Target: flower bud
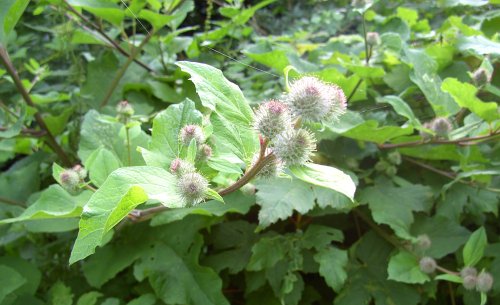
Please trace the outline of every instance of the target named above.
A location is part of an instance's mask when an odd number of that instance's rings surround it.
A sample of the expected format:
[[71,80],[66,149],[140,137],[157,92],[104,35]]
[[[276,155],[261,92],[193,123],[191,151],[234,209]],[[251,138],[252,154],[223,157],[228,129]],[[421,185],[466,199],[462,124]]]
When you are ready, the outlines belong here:
[[60,181],[61,185],[67,192],[72,194],[76,193],[79,189],[79,185],[81,180],[79,175],[75,170],[71,169],[67,169],[60,173]]
[[434,259],[430,257],[422,257],[419,263],[420,269],[423,272],[429,274],[434,272],[437,266],[437,265]]
[[421,234],[423,235],[419,235],[417,238],[416,246],[418,250],[423,251],[424,251],[430,248],[432,244],[431,240],[427,234]]
[[84,180],[87,176],[87,170],[83,167],[80,165],[75,165],[72,169],[77,173],[80,179],[80,180]]
[[198,149],[197,155],[197,159],[203,161],[208,160],[212,155],[212,148],[207,144],[202,144]]
[[366,35],[366,40],[368,45],[373,47],[379,45],[381,42],[379,34],[376,32],[368,32]]
[[493,278],[490,273],[482,271],[477,277],[476,286],[477,291],[482,292],[487,292],[490,290],[491,290],[493,283]]
[[397,151],[392,151],[394,152],[390,152],[387,156],[387,160],[391,163],[395,165],[400,165],[401,163],[401,154]]
[[385,173],[387,176],[392,177],[396,175],[397,173],[397,167],[396,167],[392,165],[386,168]]
[[299,117],[306,122],[318,122],[330,119],[338,119],[346,110],[347,104],[345,95],[341,88],[335,85],[325,83],[315,77],[304,77],[291,84],[290,92],[284,96],[285,102],[294,116]]
[[481,86],[485,85],[491,81],[491,76],[487,71],[486,69],[481,67],[482,68],[479,68],[473,73],[472,78],[475,85],[476,83],[476,86]]
[[467,276],[472,276],[476,277],[477,276],[477,272],[476,268],[472,267],[466,267],[460,271],[460,274],[462,278],[465,278]]
[[181,143],[185,146],[189,146],[190,143],[192,139],[194,139],[198,145],[204,143],[205,141],[205,137],[202,130],[200,126],[196,125],[185,125],[180,131],[180,133],[179,138]]
[[181,176],[180,177],[177,184],[180,194],[188,206],[196,204],[204,200],[205,192],[208,187],[208,181],[199,173],[194,172],[192,173],[188,173]]
[[477,280],[476,276],[472,275],[468,275],[464,277],[463,278],[463,282],[462,284],[466,290],[471,290],[475,288],[476,286]]
[[448,119],[443,117],[436,117],[431,123],[431,129],[435,132],[437,137],[447,137],[449,133],[452,129],[452,126]]
[[[432,140],[433,134],[430,133],[423,130],[420,130],[420,135],[424,141]],[[425,122],[422,126],[424,128],[433,130],[432,129],[431,122]]]
[[273,151],[278,158],[287,166],[304,164],[305,162],[309,161],[310,155],[315,149],[316,141],[313,135],[308,131],[304,129],[289,129],[277,136],[272,146]]
[[134,114],[134,110],[132,106],[129,102],[124,100],[124,101],[119,102],[116,107],[116,110],[119,115],[122,115],[130,117],[131,116]]
[[291,118],[290,114],[286,105],[279,101],[275,100],[271,100],[261,104],[255,114],[254,127],[259,133],[269,139],[273,139],[276,135],[282,132],[291,127]]
[[192,173],[195,172],[195,168],[193,164],[190,163],[179,158],[176,158],[171,162],[170,167],[170,171],[171,173],[176,175],[179,177],[188,173]]

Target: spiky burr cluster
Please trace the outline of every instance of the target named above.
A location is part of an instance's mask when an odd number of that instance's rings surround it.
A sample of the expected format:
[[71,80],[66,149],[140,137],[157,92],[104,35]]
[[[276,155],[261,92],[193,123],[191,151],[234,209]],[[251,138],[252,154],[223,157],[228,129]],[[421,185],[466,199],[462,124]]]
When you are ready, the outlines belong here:
[[205,137],[203,131],[200,126],[196,125],[186,125],[180,130],[179,137],[181,143],[185,146],[189,146],[190,142],[194,139],[195,140],[197,145],[199,145],[205,142]]
[[73,168],[67,169],[61,172],[59,177],[61,186],[70,194],[77,194],[80,189],[80,183],[83,182],[87,175],[87,170],[80,165],[75,165]]
[[[434,132],[435,137],[440,138],[447,138],[449,134],[453,129],[453,127],[451,123],[447,118],[443,117],[437,117],[432,120],[432,121],[424,123],[423,126],[424,128],[429,129]],[[421,130],[420,135],[422,136],[424,140],[428,140],[432,138],[433,136],[433,135],[427,132]]]
[[462,285],[463,285],[466,290],[474,290],[485,293],[492,289],[494,280],[491,274],[487,272],[483,271],[478,275],[476,268],[472,267],[466,267],[460,271],[460,275],[463,281]]
[[187,204],[188,205],[194,205],[204,200],[206,190],[208,189],[208,181],[200,174],[196,172],[187,173],[179,177],[177,184],[177,186],[182,197]]
[[315,77],[306,76],[292,83],[289,93],[284,96],[284,100],[290,109],[292,116],[299,117],[306,122],[319,122],[331,119],[336,119],[346,112],[346,98],[342,89],[335,85],[326,83]]
[[[302,122],[323,122],[332,119],[336,119],[346,111],[346,98],[342,90],[338,86],[326,83],[313,76],[305,76],[293,82],[288,93],[284,94],[282,100],[271,100],[262,103],[255,113],[254,128],[265,140],[269,148],[265,155],[273,154],[276,158],[270,159],[258,176],[265,178],[273,177],[280,173],[284,166],[290,166],[301,165],[309,161],[311,153],[315,150],[316,141],[312,133],[305,129],[299,127]],[[259,155],[254,158],[255,163]]]

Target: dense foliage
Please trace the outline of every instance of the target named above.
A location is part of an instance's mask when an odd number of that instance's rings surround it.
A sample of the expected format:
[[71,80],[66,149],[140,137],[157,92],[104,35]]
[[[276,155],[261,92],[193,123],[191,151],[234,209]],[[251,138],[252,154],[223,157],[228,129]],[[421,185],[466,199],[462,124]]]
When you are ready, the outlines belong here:
[[500,304],[500,225],[498,218],[500,175],[500,2],[496,0],[380,1],[206,0],[0,0],[0,304],[115,305],[194,304],[333,304],[337,305]]

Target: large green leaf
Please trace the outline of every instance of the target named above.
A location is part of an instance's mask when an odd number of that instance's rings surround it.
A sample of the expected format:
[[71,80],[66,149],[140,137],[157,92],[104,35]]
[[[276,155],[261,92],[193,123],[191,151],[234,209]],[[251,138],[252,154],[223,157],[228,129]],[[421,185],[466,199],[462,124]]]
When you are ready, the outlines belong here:
[[[127,139],[120,131],[124,128],[123,124],[116,121],[112,117],[100,114],[97,111],[91,110],[85,116],[81,128],[80,144],[79,146],[78,155],[84,164],[87,165],[87,159],[91,157],[98,150],[104,148],[109,152],[113,153],[116,158],[120,160],[123,165],[129,165],[128,156],[129,149]],[[130,138],[130,165],[143,165],[144,161],[141,155],[136,149],[140,146],[145,147],[149,140],[149,136],[140,129],[138,134]]]
[[500,118],[500,113],[498,109],[498,104],[495,102],[484,102],[480,100],[477,96],[478,89],[474,86],[470,84],[461,82],[454,78],[448,78],[443,81],[441,86],[442,90],[449,93],[454,99],[456,103],[462,107],[467,108],[471,111],[476,114],[480,117],[489,122],[493,121]]
[[309,163],[306,164],[301,166],[294,166],[289,168],[292,173],[298,178],[309,183],[334,190],[345,195],[352,200],[354,200],[354,194],[357,187],[351,177],[343,172],[333,167]]
[[1,220],[0,224],[10,223],[27,220],[60,218],[70,218],[79,217],[82,211],[82,206],[90,197],[91,191],[85,191],[77,196],[70,196],[60,185],[52,185],[41,193],[40,197],[21,214],[17,217],[8,219]]
[[19,20],[27,6],[30,0],[2,0],[0,3],[0,48],[4,47],[6,44],[8,36],[15,26]]
[[347,278],[347,274],[345,270],[348,260],[347,252],[333,247],[329,247],[323,250],[322,250],[314,256],[315,261],[319,264],[319,274],[324,278],[326,282],[334,291],[339,292]]
[[139,281],[147,277],[157,297],[167,304],[206,305],[222,305],[229,304],[222,292],[222,281],[212,269],[199,265],[198,260],[203,244],[203,237],[197,232],[209,224],[209,217],[191,216],[190,218],[157,228],[150,232],[152,242],[148,252],[146,252],[134,266],[134,275]]
[[192,62],[178,62],[177,65],[185,72],[191,75],[190,80],[195,84],[197,92],[204,106],[210,109],[214,112],[211,117],[215,137],[218,142],[227,147],[243,161],[250,161],[258,148],[257,134],[251,128],[253,120],[253,112],[238,86],[232,83],[225,78],[220,70],[204,64]]
[[412,211],[427,211],[430,207],[430,201],[432,193],[430,187],[419,185],[411,185],[400,187],[391,186],[388,182],[371,187],[366,188],[360,192],[359,201],[368,204],[372,212],[373,217],[376,222],[389,225],[395,232],[399,236],[403,238],[411,238],[409,231],[410,227],[414,220]]
[[121,168],[112,173],[100,188],[93,195],[85,206],[79,226],[79,233],[72,251],[70,259],[70,264],[82,259],[94,253],[96,247],[100,245],[106,232],[107,232],[137,206],[149,199],[159,201],[164,205],[168,207],[181,207],[183,203],[176,190],[176,181],[175,177],[165,170],[159,168],[142,166],[144,167],[135,167]]
[[414,255],[408,252],[401,251],[397,254],[391,257],[388,267],[388,279],[411,284],[421,284],[426,282],[430,280],[429,276],[421,271],[420,268],[418,258]]
[[152,138],[147,150],[142,147],[141,152],[144,159],[148,165],[168,168],[172,160],[179,156],[181,147],[179,141],[179,131],[186,125],[192,124],[201,125],[202,121],[202,115],[199,111],[195,109],[195,103],[188,99],[181,103],[169,106],[168,108],[157,115],[153,121]]
[[25,278],[14,269],[8,266],[0,265],[0,303],[2,303],[7,295],[13,292],[24,284],[26,283],[27,279]]
[[481,227],[472,234],[467,242],[464,247],[463,252],[464,266],[475,266],[481,259],[483,257],[484,251],[487,245],[487,241],[486,232],[484,228],[485,227]]
[[447,117],[456,113],[461,109],[453,100],[450,95],[441,90],[441,79],[437,74],[437,70],[438,66],[436,62],[422,50],[406,49],[405,52],[409,62],[412,66],[413,70],[410,74],[410,78],[420,89],[423,93],[435,112],[436,116],[443,116]]
[[112,2],[108,1],[90,0],[68,0],[69,4],[77,7],[81,7],[95,15],[104,19],[105,20],[110,22],[117,26],[121,26],[121,24],[125,15],[124,11],[116,4]]

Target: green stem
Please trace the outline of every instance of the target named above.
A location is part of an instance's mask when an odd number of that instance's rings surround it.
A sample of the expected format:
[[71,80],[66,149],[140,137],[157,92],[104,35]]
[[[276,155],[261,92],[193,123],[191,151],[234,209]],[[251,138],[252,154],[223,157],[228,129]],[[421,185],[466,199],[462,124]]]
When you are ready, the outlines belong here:
[[131,146],[130,141],[129,128],[126,126],[125,125],[126,133],[127,146],[128,160],[128,166],[131,166]]
[[4,197],[0,197],[0,202],[1,202],[11,205],[19,206],[24,207],[25,205],[23,203],[10,199]]
[[114,91],[130,65],[134,60],[135,58],[140,52],[145,45],[152,37],[154,31],[148,32],[148,34],[138,47],[134,48],[127,60],[117,73],[114,78],[107,92],[100,105],[100,108],[103,108],[109,101]]
[[[31,98],[28,92],[24,86],[17,72],[10,59],[7,51],[4,47],[0,46],[0,61],[5,67],[15,84],[19,92],[22,96],[27,105],[36,109],[37,107]],[[66,166],[71,166],[71,161],[62,148],[57,142],[55,138],[50,131],[39,111],[34,114],[35,119],[40,127],[46,132],[45,141],[48,146],[57,154],[62,163]]]

